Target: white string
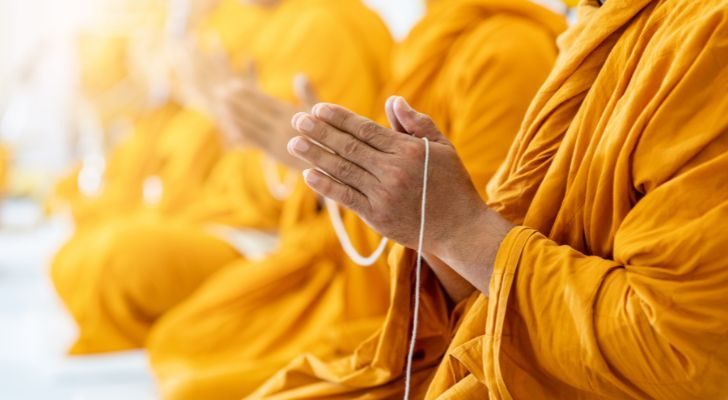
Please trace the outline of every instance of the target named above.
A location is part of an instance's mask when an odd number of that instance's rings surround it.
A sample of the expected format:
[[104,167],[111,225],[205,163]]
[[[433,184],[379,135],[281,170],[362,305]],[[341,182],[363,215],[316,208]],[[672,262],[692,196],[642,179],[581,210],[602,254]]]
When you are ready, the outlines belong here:
[[425,225],[426,205],[430,151],[429,140],[425,137],[423,137],[425,145],[425,158],[423,172],[420,225],[418,241],[417,256],[415,276],[415,288],[412,330],[407,358],[404,400],[409,400],[411,388],[411,380],[413,360],[419,321],[420,292],[421,280],[422,255],[425,229]]
[[351,260],[358,265],[364,267],[368,267],[374,264],[382,255],[386,249],[386,247],[389,239],[383,238],[375,251],[369,256],[363,256],[354,247],[343,223],[337,203],[330,199],[326,198],[325,203],[331,222],[337,237],[344,251]]
[[269,191],[274,198],[279,201],[284,201],[292,194],[296,183],[299,177],[299,173],[294,173],[289,170],[286,171],[285,181],[281,181],[279,176],[278,167],[274,161],[267,157],[263,156],[261,159],[261,168],[263,169],[265,182]]
[[[414,299],[412,329],[406,363],[404,400],[409,400],[411,388],[412,367],[419,321],[422,255],[425,230],[426,200],[430,152],[430,144],[428,139],[424,136],[425,150],[425,157],[423,171],[423,177],[420,218],[420,224],[418,240],[416,268],[415,272]],[[326,198],[325,203],[336,234],[345,252],[351,260],[361,266],[370,266],[380,258],[386,248],[388,240],[384,237],[379,246],[371,256],[365,258],[354,248],[346,231],[336,202]]]

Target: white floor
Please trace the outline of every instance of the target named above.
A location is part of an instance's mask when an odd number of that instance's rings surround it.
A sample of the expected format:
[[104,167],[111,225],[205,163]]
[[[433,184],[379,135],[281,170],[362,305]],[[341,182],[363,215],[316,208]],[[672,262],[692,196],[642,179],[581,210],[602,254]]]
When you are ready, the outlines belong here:
[[33,400],[37,399],[70,400],[145,400],[157,398],[143,352],[121,353],[107,356],[70,358],[63,353],[74,336],[74,327],[56,299],[46,273],[48,260],[70,231],[70,224],[60,219],[37,222],[40,218],[38,208],[29,202],[9,201],[0,206],[0,289],[0,400]]

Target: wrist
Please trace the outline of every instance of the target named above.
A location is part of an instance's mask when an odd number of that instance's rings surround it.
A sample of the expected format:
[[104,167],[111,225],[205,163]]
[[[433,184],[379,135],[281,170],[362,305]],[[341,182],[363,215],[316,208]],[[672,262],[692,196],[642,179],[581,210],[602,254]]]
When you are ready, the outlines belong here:
[[492,273],[496,256],[503,240],[514,225],[507,221],[496,212],[489,209],[484,203],[476,211],[472,212],[450,227],[449,234],[433,247],[433,254],[439,258],[459,274],[482,292],[487,294],[487,290]]

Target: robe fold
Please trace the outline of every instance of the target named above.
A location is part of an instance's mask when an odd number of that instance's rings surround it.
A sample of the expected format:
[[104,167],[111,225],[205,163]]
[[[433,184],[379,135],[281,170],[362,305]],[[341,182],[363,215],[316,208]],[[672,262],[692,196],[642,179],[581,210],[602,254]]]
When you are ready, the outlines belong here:
[[[410,305],[410,292],[389,285],[410,278],[411,268],[389,268],[385,258],[368,268],[357,267],[343,253],[325,214],[283,234],[281,248],[266,260],[231,264],[207,282],[187,301],[163,317],[153,331],[148,346],[151,362],[165,396],[170,399],[217,398],[344,398],[401,396],[401,381],[386,385],[401,376],[408,322],[396,316]],[[546,77],[556,57],[555,37],[565,26],[561,17],[525,1],[444,1],[431,6],[427,17],[416,27],[408,39],[395,50],[390,81],[384,87],[382,100],[392,94],[404,95],[419,110],[432,114],[435,121],[446,129],[474,179],[482,188],[505,156],[534,94]],[[447,302],[435,281],[429,281],[432,296],[423,298],[423,342],[428,347],[418,365],[427,365],[414,377],[419,386],[425,386],[446,348],[449,335]],[[358,250],[368,255],[381,239],[353,214],[346,212],[344,218],[349,235]]]
[[480,296],[464,319],[428,393],[428,398],[460,398],[461,390],[489,399],[723,399],[728,391],[728,311],[725,222],[728,218],[728,85],[728,2],[723,0],[627,1],[607,0],[601,8],[593,1],[581,5],[579,21],[560,40],[562,53],[554,70],[537,96],[504,165],[489,186],[490,206],[518,225],[500,245],[490,283],[490,299]]

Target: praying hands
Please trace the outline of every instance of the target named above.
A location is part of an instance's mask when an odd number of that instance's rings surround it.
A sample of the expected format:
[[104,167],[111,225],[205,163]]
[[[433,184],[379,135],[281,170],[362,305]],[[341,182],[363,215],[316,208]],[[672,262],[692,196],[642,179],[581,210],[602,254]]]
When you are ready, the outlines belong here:
[[478,194],[452,145],[440,132],[429,117],[415,111],[400,97],[393,97],[386,103],[387,114],[393,126],[406,134],[382,127],[339,106],[319,103],[310,113],[300,113],[293,116],[292,125],[304,136],[291,139],[288,152],[311,164],[315,168],[304,171],[306,183],[315,191],[354,211],[379,233],[410,248],[416,248],[421,217],[420,210],[425,144],[421,138],[427,138],[430,142],[426,222],[423,251],[428,258],[440,260],[446,265],[480,291],[486,293],[493,262],[500,243],[513,225],[487,207]]
[[286,143],[296,135],[296,131],[290,127],[290,119],[296,112],[306,107],[310,109],[317,101],[317,97],[308,79],[302,75],[296,76],[292,84],[301,106],[297,106],[280,100],[263,92],[257,84],[255,76],[252,74],[244,79],[237,79],[220,86],[216,92],[215,116],[228,143],[235,145],[251,145],[261,150],[277,161],[293,168],[301,170],[307,166],[299,159],[290,155],[286,150]]

